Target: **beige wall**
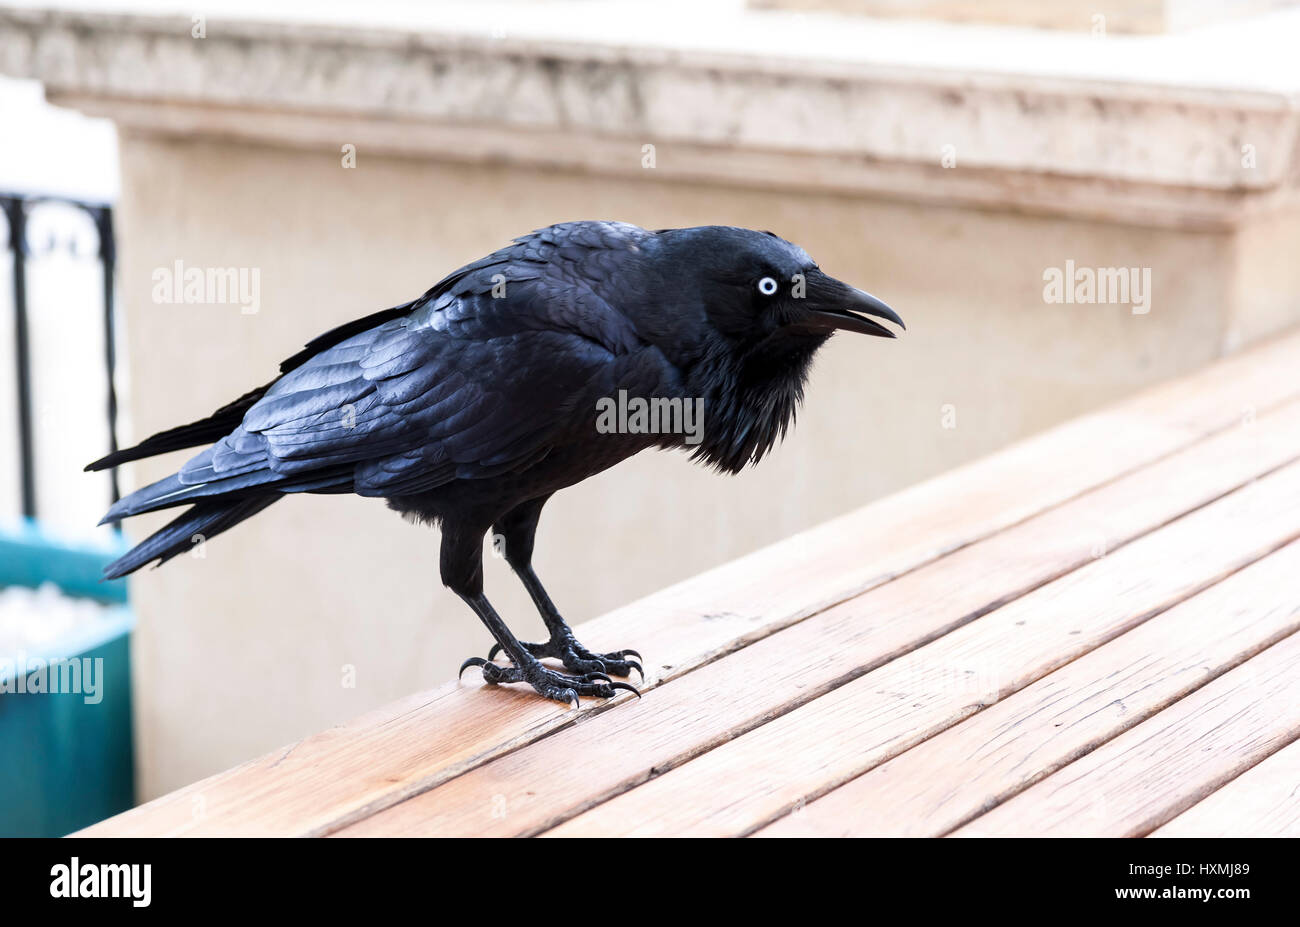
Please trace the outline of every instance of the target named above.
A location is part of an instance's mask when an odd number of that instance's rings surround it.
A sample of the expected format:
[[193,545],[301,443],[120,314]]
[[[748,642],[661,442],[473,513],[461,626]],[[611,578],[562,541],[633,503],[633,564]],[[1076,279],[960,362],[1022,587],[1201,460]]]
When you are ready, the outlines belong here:
[[[385,158],[360,151],[356,170],[341,169],[336,147],[314,152],[127,136],[123,140],[124,195],[120,210],[121,274],[129,348],[131,434],[137,437],[200,416],[273,375],[277,362],[332,325],[415,296],[449,270],[534,227],[572,218],[617,218],[652,227],[716,223],[771,229],[805,246],[824,269],[884,297],[907,319],[908,331],[897,343],[840,336],[818,358],[805,411],[791,439],[758,469],[729,480],[691,466],[683,456],[645,455],[557,497],[542,520],[537,568],[564,612],[576,622],[1166,377],[1193,369],[1220,352],[1239,288],[1230,275],[1241,258],[1229,234],[1122,227],[1062,219],[890,203],[861,198],[714,188],[563,173]],[[137,700],[141,795],[153,796],[449,677],[464,657],[487,650],[489,635],[437,579],[437,532],[405,523],[375,500],[293,497],[207,545],[204,559],[185,557],[132,579],[137,611]],[[1154,292],[1150,315],[1132,315],[1127,307],[1044,305],[1042,272],[1070,258],[1080,265],[1151,266]],[[154,305],[151,272],[181,259],[188,265],[260,267],[261,311],[244,316],[237,307]],[[503,563],[489,562],[488,593],[520,635],[536,635],[541,623]],[[160,477],[184,457],[136,464],[127,485]],[[1249,332],[1296,317],[1291,304]],[[1266,243],[1248,259],[1276,271]],[[955,405],[957,428],[941,427],[943,405]],[[137,536],[164,521],[155,515],[131,525]],[[344,665],[356,667],[356,688],[341,685]]]

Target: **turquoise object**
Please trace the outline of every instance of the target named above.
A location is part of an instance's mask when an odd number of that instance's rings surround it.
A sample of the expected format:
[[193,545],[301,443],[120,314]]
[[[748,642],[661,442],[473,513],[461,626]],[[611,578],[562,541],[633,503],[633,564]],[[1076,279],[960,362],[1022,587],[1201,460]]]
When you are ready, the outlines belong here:
[[[92,599],[111,606],[107,615],[90,630],[80,631],[20,654],[0,652],[0,836],[61,836],[132,807],[134,800],[130,651],[134,615],[126,605],[126,582],[100,582],[101,568],[125,550],[126,544],[68,544],[49,537],[28,521],[14,530],[0,530],[0,586],[38,587],[52,581],[65,595]],[[57,677],[59,692],[30,690],[49,687]]]

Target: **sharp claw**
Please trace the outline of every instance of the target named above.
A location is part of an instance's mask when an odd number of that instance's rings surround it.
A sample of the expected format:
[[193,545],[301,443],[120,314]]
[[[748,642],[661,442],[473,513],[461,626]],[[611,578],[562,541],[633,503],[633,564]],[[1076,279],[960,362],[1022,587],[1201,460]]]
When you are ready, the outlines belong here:
[[629,691],[636,695],[639,700],[641,698],[641,694],[638,689],[626,683],[616,682],[610,682],[610,688],[617,690],[624,690]]
[[[589,654],[581,659],[591,659],[600,665],[600,670],[573,677],[563,677],[576,684],[558,690],[558,697],[577,710],[581,710],[580,691],[585,690],[600,694],[604,698],[612,698],[620,691],[628,691],[641,698],[641,693],[637,687],[627,683],[614,681],[605,671],[608,667],[608,662],[618,661],[637,671],[644,685],[645,673],[640,662],[641,656],[639,652],[629,649],[601,657]],[[486,657],[470,657],[463,662],[458,673],[458,679],[462,677],[466,669],[472,666],[483,668],[484,682],[492,684],[506,680],[502,666],[494,662],[494,658],[503,652],[502,645],[494,642]],[[539,683],[533,683],[539,692],[543,691]],[[523,681],[511,676],[509,681]],[[524,645],[532,652],[533,645]],[[578,656],[570,654],[571,658],[576,661]]]

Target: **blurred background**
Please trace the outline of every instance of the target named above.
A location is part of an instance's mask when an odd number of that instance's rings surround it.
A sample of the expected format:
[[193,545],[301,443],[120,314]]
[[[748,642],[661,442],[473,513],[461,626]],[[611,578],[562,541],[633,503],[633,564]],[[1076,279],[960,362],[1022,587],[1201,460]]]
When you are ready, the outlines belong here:
[[[62,833],[452,677],[463,657],[487,651],[488,634],[437,578],[438,533],[404,523],[374,499],[297,497],[166,566],[111,585],[94,581],[102,562],[167,519],[148,515],[116,531],[93,527],[114,496],[174,471],[185,452],[94,475],[80,469],[112,447],[200,417],[273,376],[279,361],[331,326],[415,297],[447,272],[534,228],[572,219],[616,219],[654,228],[720,223],[772,230],[806,248],[826,271],[886,299],[908,322],[906,336],[888,344],[836,339],[819,355],[798,428],[763,466],[727,481],[674,455],[644,455],[556,497],[541,524],[537,569],[569,620],[579,622],[1280,331],[1300,320],[1300,69],[1300,4],[1281,0],[995,0],[511,0],[294,4],[231,0],[205,11],[180,2],[0,3],[0,398],[0,833]],[[19,691],[43,659],[101,659],[100,695]],[[522,638],[539,636],[542,622],[502,561],[487,557],[487,589]],[[1050,287],[1054,272],[1074,281],[1082,269],[1143,285],[1058,301]],[[180,282],[193,270],[231,285],[187,291]]]

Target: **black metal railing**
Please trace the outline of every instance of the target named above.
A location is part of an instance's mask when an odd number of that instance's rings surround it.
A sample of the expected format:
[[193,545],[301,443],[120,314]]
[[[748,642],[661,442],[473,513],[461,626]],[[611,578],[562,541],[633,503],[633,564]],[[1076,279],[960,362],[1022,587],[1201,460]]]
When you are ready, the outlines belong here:
[[[84,211],[91,219],[98,235],[98,257],[102,270],[102,289],[108,437],[108,452],[117,451],[116,429],[118,413],[115,385],[116,360],[115,339],[115,299],[114,284],[116,256],[112,206],[52,195],[0,194],[0,205],[8,223],[8,247],[12,261],[13,299],[19,466],[22,515],[34,519],[37,515],[37,473],[33,421],[32,368],[27,279],[27,264],[31,251],[28,239],[28,217],[35,206],[49,202],[65,204]],[[109,473],[112,502],[120,498],[116,469]]]

